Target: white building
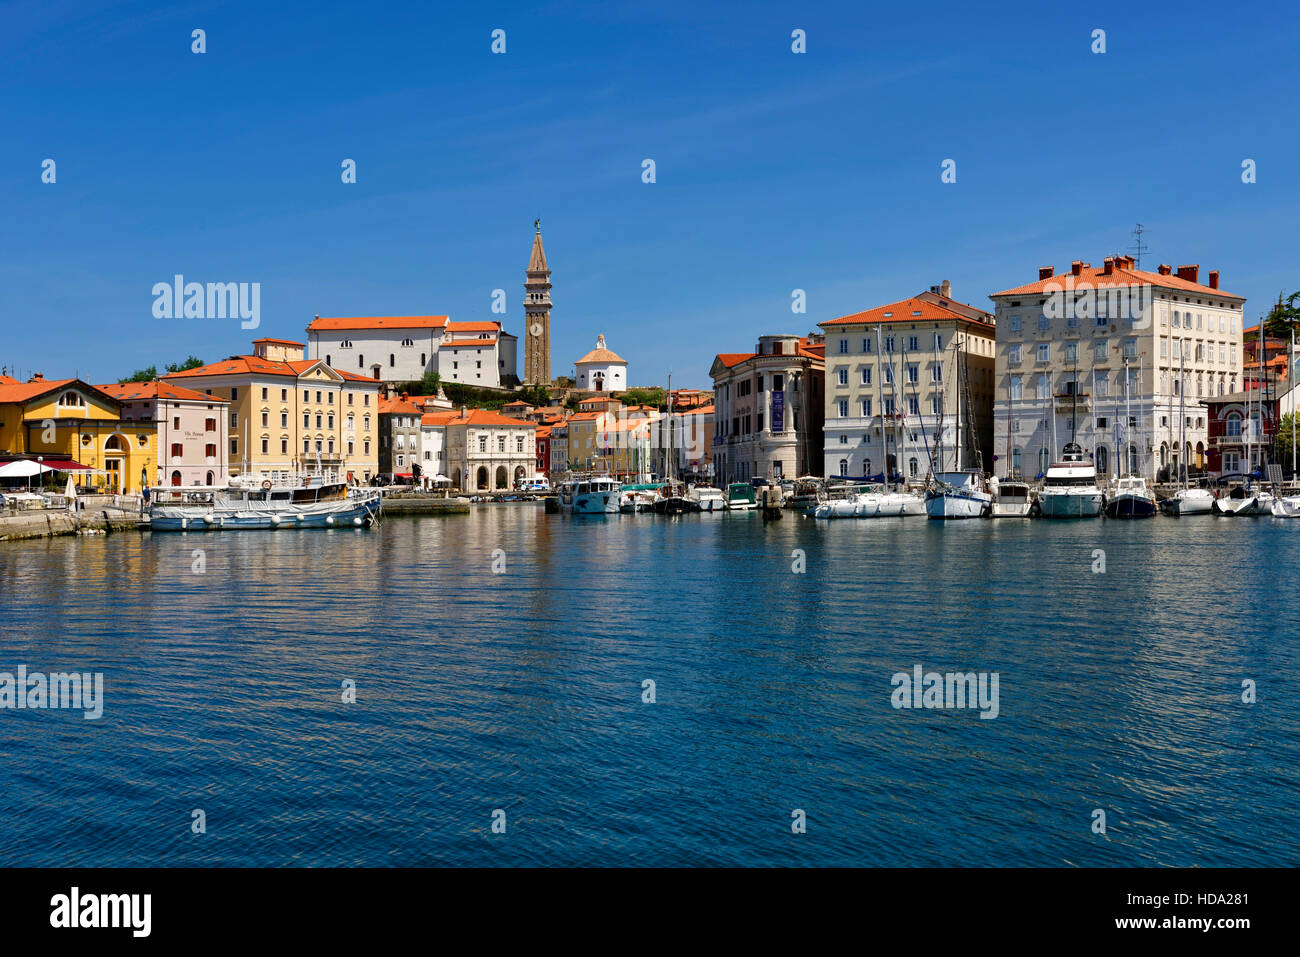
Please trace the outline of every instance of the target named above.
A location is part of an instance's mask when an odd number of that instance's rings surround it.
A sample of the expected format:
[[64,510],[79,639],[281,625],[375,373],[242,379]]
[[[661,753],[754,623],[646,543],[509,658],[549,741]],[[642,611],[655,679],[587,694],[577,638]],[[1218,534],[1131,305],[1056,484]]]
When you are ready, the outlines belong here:
[[1132,256],[1106,258],[1101,269],[1076,260],[1068,273],[1056,277],[1054,267],[1040,267],[1038,281],[994,294],[997,335],[994,425],[998,475],[1037,475],[1059,458],[1063,444],[1075,440],[1092,459],[1100,475],[1114,475],[1126,467],[1118,449],[1128,449],[1127,470],[1150,477],[1165,467],[1177,474],[1181,432],[1199,460],[1187,464],[1203,467],[1208,434],[1201,398],[1236,393],[1242,386],[1242,321],[1245,298],[1220,290],[1218,271],[1208,273],[1208,285],[1199,284],[1199,265],[1159,266],[1155,273],[1136,269]]
[[929,472],[991,467],[993,384],[995,338],[992,314],[951,299],[947,281],[908,299],[820,323],[826,337],[824,446],[824,475],[861,478],[900,473],[908,479],[922,480]]
[[509,491],[522,479],[531,479],[536,472],[536,424],[530,421],[509,418],[496,412],[477,409],[463,409],[445,423],[446,473],[455,487],[469,491]]
[[628,362],[608,349],[603,335],[598,335],[596,348],[575,362],[576,378],[576,388],[584,391],[607,392],[622,392],[628,388]]
[[498,321],[452,322],[445,315],[373,317],[315,317],[308,327],[308,357],[325,360],[325,364],[392,383],[419,381],[428,372],[437,372],[443,380],[497,389],[516,382],[517,337],[504,331]]

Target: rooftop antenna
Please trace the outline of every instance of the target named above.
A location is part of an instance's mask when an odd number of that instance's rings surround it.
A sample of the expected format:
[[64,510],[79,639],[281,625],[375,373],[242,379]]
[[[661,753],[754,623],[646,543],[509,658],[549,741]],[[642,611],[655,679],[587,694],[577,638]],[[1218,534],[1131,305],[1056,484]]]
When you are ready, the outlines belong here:
[[1141,261],[1143,254],[1149,249],[1142,241],[1142,236],[1145,230],[1143,224],[1137,223],[1135,228],[1131,234],[1135,237],[1135,241],[1133,245],[1135,264],[1137,269],[1141,269]]

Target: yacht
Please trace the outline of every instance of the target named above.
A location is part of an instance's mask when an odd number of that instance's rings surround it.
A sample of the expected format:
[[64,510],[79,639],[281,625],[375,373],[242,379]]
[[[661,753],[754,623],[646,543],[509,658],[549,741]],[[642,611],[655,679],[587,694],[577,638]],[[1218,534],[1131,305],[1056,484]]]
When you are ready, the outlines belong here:
[[989,488],[993,498],[991,516],[995,518],[1014,517],[1028,517],[1032,514],[1036,504],[1033,489],[1029,483],[1016,480],[998,480],[996,476],[989,479]]
[[686,498],[698,504],[700,511],[724,511],[727,506],[727,500],[721,490],[710,486],[697,486],[688,490]]
[[1084,457],[1081,447],[1073,441],[1064,446],[1061,461],[1050,465],[1038,494],[1038,502],[1041,516],[1045,518],[1085,518],[1096,517],[1102,513],[1104,494],[1096,483],[1096,471],[1094,465]]
[[1214,496],[1208,489],[1198,488],[1185,488],[1179,490],[1160,504],[1166,514],[1178,517],[1196,514],[1209,514],[1213,511],[1214,501]]
[[616,514],[620,511],[621,489],[620,483],[608,476],[572,479],[562,483],[559,488],[559,502],[562,510],[580,514]]
[[150,490],[150,529],[157,531],[185,531],[352,527],[370,527],[375,523],[382,507],[382,492],[378,489],[354,486],[338,481],[327,482],[321,475],[231,482],[228,488],[209,488],[165,486]]
[[1283,497],[1279,496],[1273,499],[1271,506],[1271,512],[1273,516],[1283,518],[1300,518],[1300,496],[1291,496]]
[[926,513],[930,519],[945,520],[977,518],[992,514],[993,496],[982,488],[982,474],[979,470],[972,469],[960,471],[938,473],[934,486],[926,493],[925,500]]
[[1253,489],[1245,486],[1237,486],[1226,494],[1214,500],[1213,507],[1214,514],[1228,517],[1241,516],[1257,516],[1273,513],[1274,497],[1268,492],[1257,487]]
[[1111,495],[1106,501],[1105,511],[1108,518],[1142,518],[1155,516],[1157,509],[1155,497],[1142,476],[1128,476],[1118,479]]
[[823,519],[842,518],[863,518],[917,516],[926,514],[925,497],[919,493],[902,491],[898,492],[885,491],[884,486],[863,486],[860,490],[850,492],[846,497],[822,502],[809,513],[814,517]]

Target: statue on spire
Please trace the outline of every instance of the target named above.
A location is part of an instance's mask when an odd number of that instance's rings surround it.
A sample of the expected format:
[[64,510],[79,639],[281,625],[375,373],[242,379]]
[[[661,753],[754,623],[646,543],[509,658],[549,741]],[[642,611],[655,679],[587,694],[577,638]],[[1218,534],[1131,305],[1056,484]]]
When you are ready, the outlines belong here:
[[540,218],[534,220],[534,224],[537,234],[540,234]]

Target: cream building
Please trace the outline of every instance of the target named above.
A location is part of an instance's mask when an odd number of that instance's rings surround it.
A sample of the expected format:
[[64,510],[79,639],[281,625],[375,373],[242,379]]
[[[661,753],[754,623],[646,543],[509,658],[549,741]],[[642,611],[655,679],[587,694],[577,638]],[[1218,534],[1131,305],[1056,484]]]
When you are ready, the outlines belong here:
[[303,359],[303,344],[287,340],[261,339],[254,342],[254,354],[238,356],[161,378],[197,392],[228,400],[228,474],[286,478],[300,474],[321,474],[331,479],[365,481],[378,474],[378,432],[379,380],[332,368],[320,360]]
[[711,368],[715,394],[715,425],[713,437],[713,472],[719,484],[744,481],[757,477],[781,479],[819,472],[822,460],[822,421],[824,413],[824,345],[822,336],[762,335],[754,352],[717,354]]
[[1068,273],[1057,276],[1053,267],[1041,267],[1036,282],[992,294],[997,320],[995,439],[998,475],[1035,476],[1059,458],[1064,443],[1075,440],[1092,459],[1100,475],[1115,475],[1126,467],[1120,449],[1127,449],[1127,470],[1150,477],[1166,467],[1176,475],[1183,428],[1192,454],[1191,468],[1204,467],[1208,433],[1202,398],[1233,393],[1242,388],[1242,321],[1245,298],[1220,289],[1218,271],[1208,272],[1208,284],[1200,284],[1199,265],[1159,266],[1155,273],[1136,269],[1132,256],[1107,258],[1100,269],[1076,260]]
[[520,479],[531,479],[535,472],[536,456],[535,423],[508,417],[492,411],[462,408],[459,414],[447,420],[445,427],[445,451],[448,476],[455,487],[468,491],[510,491]]
[[995,334],[992,314],[953,300],[947,281],[912,298],[820,323],[826,337],[826,401],[824,427],[824,474],[828,477],[866,477],[902,473],[906,478],[921,480],[933,472],[970,468],[991,469]]
[[337,369],[391,383],[416,382],[431,372],[437,372],[443,381],[463,383],[485,388],[502,388],[516,382],[517,337],[504,331],[499,320],[452,322],[445,315],[371,317],[315,317],[307,328],[309,356]]

